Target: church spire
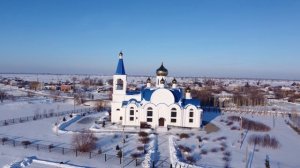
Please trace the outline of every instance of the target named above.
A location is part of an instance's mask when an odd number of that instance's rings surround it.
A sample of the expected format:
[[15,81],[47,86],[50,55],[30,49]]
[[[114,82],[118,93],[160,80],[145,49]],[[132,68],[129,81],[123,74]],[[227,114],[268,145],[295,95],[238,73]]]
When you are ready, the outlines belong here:
[[122,50],[119,54],[119,59],[116,71],[116,73],[114,74],[119,75],[125,75],[126,73],[125,74],[125,69],[123,59],[123,55]]

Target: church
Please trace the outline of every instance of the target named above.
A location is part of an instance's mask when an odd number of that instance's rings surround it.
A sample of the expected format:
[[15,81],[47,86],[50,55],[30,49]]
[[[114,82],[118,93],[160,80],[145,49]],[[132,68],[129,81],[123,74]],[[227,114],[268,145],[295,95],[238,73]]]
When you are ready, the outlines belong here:
[[191,89],[188,87],[183,90],[177,86],[177,82],[175,78],[171,81],[170,87],[168,87],[168,83],[166,78],[168,74],[168,71],[163,64],[156,70],[156,79],[153,83],[149,77],[146,81],[146,85],[138,92],[131,92],[127,91],[127,76],[125,72],[125,68],[123,58],[123,53],[120,52],[116,71],[113,77],[113,90],[111,106],[111,122],[114,123],[126,126],[139,126],[142,124],[147,124],[153,128],[160,127],[166,127],[170,126],[192,128],[199,128],[202,122],[202,116],[203,110],[201,109],[200,100],[191,98]]

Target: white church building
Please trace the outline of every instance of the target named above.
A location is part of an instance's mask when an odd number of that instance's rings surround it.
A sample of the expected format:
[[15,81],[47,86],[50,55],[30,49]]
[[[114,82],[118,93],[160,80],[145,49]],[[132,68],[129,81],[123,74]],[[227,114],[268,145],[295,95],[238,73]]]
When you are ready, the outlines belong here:
[[185,94],[182,88],[177,87],[177,82],[175,78],[171,81],[173,83],[169,89],[168,87],[166,78],[168,74],[168,70],[162,64],[156,71],[156,79],[153,84],[149,77],[146,82],[146,86],[138,92],[131,92],[127,91],[127,77],[125,70],[123,59],[123,53],[120,51],[117,68],[115,73],[113,76],[113,90],[111,108],[111,122],[127,126],[139,126],[143,123],[148,123],[152,128],[159,127],[175,126],[180,127],[199,128],[202,122],[202,111],[200,104],[200,100],[191,98],[191,90],[189,87],[185,89]]

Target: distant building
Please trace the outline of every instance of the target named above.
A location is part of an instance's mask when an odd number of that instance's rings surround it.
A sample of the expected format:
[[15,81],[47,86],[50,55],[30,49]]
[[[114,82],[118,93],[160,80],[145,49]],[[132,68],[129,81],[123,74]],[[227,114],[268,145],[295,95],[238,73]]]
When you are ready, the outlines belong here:
[[60,90],[63,92],[70,92],[72,89],[73,88],[71,84],[63,84],[60,86]]
[[151,80],[149,77],[146,82],[146,86],[140,91],[127,91],[127,78],[123,61],[123,55],[122,51],[119,55],[119,60],[116,72],[113,78],[113,90],[111,108],[111,120],[113,123],[117,123],[128,126],[137,126],[146,123],[152,127],[165,127],[169,126],[190,127],[199,128],[202,122],[202,111],[200,104],[200,100],[191,98],[191,90],[189,87],[185,89],[185,94],[183,89],[177,87],[177,82],[175,78],[171,81],[171,87],[167,88],[167,83],[166,76],[168,75],[168,71],[163,64],[156,70],[155,86],[152,86]]

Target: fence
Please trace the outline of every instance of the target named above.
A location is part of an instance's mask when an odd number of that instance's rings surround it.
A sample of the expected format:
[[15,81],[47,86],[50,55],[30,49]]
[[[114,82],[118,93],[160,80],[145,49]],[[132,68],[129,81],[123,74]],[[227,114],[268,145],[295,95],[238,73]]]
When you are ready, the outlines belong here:
[[98,113],[92,108],[86,108],[82,109],[72,110],[60,112],[55,113],[53,112],[41,114],[39,114],[31,116],[27,116],[15,118],[3,120],[0,121],[0,126],[5,126],[15,124],[32,121],[39,120],[46,118],[49,118],[63,116],[70,114],[74,114],[85,113],[89,114]]
[[[92,152],[81,152],[77,149],[64,147],[56,146],[53,144],[42,144],[32,141],[22,140],[24,141],[17,140],[13,138],[2,137],[0,138],[2,146],[3,145],[18,148],[23,148],[29,150],[41,151],[45,152],[58,154],[76,157],[84,157],[88,159],[96,159],[103,162],[107,162],[107,164],[120,164],[120,166],[123,162],[124,167],[142,167],[143,158],[134,158],[126,157],[122,158],[112,154],[102,153],[100,149]],[[172,166],[168,161],[164,160],[159,160],[161,161],[152,162],[151,168],[172,168]]]
[[235,108],[229,108],[231,107],[224,108],[209,106],[204,106],[202,107],[203,111],[208,112],[228,112],[245,113],[253,114],[264,115],[274,115],[279,116],[277,115],[287,116],[291,115],[292,112],[290,111],[274,111],[261,109],[257,109],[253,107],[241,108],[233,107]]

